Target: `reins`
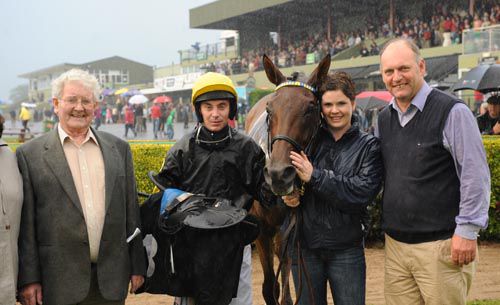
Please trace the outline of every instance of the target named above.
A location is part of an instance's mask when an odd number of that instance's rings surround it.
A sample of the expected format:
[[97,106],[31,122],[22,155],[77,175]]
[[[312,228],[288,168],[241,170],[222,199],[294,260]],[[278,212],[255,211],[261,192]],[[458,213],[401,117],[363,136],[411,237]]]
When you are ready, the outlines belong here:
[[[273,287],[273,296],[276,304],[279,304],[278,297],[274,294],[278,285],[278,278],[283,267],[283,263],[286,259],[286,273],[282,273],[284,277],[281,290],[284,296],[285,291],[289,291],[289,277],[291,269],[291,259],[288,255],[289,251],[288,246],[291,241],[291,245],[296,247],[290,251],[296,251],[296,257],[298,269],[297,281],[296,298],[294,305],[297,305],[302,295],[303,280],[302,277],[304,274],[306,283],[309,291],[309,300],[311,305],[315,305],[315,303],[311,281],[309,277],[301,249],[300,241],[297,236],[299,231],[300,220],[298,217],[297,209],[293,208],[290,213],[290,222],[285,231],[281,240],[281,250],[280,257],[274,284]],[[282,297],[282,304],[287,304],[286,300]]]

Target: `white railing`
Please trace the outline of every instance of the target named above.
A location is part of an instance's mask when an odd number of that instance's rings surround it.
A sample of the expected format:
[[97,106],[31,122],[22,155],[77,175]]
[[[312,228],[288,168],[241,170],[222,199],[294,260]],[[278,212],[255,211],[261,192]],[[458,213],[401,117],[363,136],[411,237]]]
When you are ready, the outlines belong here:
[[462,53],[467,54],[484,52],[499,51],[500,49],[500,25],[493,25],[495,26],[481,27],[483,28],[464,30],[462,34]]
[[191,49],[183,50],[179,50],[180,58],[181,63],[185,61],[204,61],[210,57],[227,56],[227,54],[238,54],[239,48],[239,43],[237,37],[230,41],[232,42],[228,45],[228,41],[204,45],[193,45]]

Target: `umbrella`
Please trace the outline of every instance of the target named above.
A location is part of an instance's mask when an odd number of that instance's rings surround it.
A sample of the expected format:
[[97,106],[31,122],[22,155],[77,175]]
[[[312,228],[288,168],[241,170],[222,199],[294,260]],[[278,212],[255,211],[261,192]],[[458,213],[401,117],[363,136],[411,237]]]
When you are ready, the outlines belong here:
[[127,97],[134,96],[142,93],[140,91],[136,89],[131,89],[133,90],[130,90],[122,94],[122,96]]
[[103,90],[101,94],[104,96],[109,96],[114,94],[114,90],[112,89],[107,88]]
[[37,104],[33,103],[24,102],[22,103],[21,104],[22,107],[30,108],[34,108],[37,106],[35,105]]
[[464,77],[457,82],[453,87],[453,91],[466,90],[476,90],[481,92],[486,93],[494,91],[500,91],[500,64],[494,64],[492,65],[480,65],[472,69],[466,73]]
[[147,102],[148,100],[148,98],[143,95],[139,94],[131,97],[129,101],[130,104],[143,104]]
[[127,92],[128,90],[129,89],[125,87],[120,89],[119,89],[114,92],[115,95],[120,95]]
[[356,107],[364,111],[375,108],[379,108],[383,107],[389,103],[392,99],[392,95],[387,91],[365,91],[358,94],[355,99],[356,103]]
[[153,101],[155,103],[168,103],[172,102],[172,98],[169,96],[160,96],[156,97]]

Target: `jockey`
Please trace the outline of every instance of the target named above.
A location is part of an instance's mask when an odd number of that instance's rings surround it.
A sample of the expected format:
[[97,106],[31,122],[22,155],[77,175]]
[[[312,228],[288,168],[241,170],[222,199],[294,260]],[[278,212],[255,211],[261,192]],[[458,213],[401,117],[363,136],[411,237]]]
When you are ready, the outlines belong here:
[[[266,191],[263,171],[265,160],[265,155],[261,148],[249,137],[228,126],[228,121],[234,118],[237,112],[237,93],[232,81],[225,75],[209,72],[200,77],[193,86],[192,103],[199,123],[192,133],[187,134],[174,145],[168,152],[161,170],[155,178],[164,188],[176,188],[186,192],[228,199],[236,206],[249,210],[254,200],[269,202],[276,199]],[[232,281],[230,291],[221,292],[209,291],[207,293],[220,294],[218,304],[224,305],[229,304],[252,305],[251,258],[251,249],[249,244],[239,252],[239,257],[234,258],[237,263],[235,270],[236,274],[215,269],[213,273],[224,273],[224,281]],[[217,253],[218,249],[210,249]],[[244,261],[240,264],[242,255]]]

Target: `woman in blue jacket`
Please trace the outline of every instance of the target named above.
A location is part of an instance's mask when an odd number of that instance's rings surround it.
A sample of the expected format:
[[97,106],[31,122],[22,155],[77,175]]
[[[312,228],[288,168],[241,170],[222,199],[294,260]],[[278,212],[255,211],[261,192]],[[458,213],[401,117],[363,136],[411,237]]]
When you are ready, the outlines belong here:
[[[291,206],[298,204],[300,249],[307,275],[302,274],[300,284],[298,280],[297,248],[292,251],[292,270],[296,287],[301,288],[300,304],[308,304],[313,296],[315,305],[327,305],[326,283],[329,282],[335,305],[354,305],[365,304],[365,281],[366,269],[364,253],[364,219],[367,213],[367,208],[381,189],[383,171],[382,162],[378,140],[373,136],[361,131],[353,114],[355,107],[355,86],[350,76],[342,71],[329,75],[320,89],[321,102],[322,125],[318,132],[310,158],[303,153],[290,152],[290,158],[298,176],[306,185],[303,197],[296,194],[282,197],[284,201]],[[310,279],[310,288],[306,279]]]

